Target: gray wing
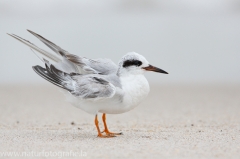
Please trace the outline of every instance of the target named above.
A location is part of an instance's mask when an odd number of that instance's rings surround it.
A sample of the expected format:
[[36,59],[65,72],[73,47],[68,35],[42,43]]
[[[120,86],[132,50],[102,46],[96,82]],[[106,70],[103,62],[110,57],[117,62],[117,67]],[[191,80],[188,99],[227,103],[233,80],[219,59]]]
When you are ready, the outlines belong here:
[[108,59],[94,59],[94,60],[83,57],[79,57],[75,55],[71,54],[66,55],[66,57],[69,61],[70,61],[77,65],[83,71],[80,73],[87,74],[99,74],[106,75],[114,73],[116,73],[118,68],[117,66],[112,60]]
[[46,39],[40,35],[32,31],[28,30],[28,31],[36,37],[51,49],[56,53],[59,55],[61,55],[65,60],[65,58],[74,64],[77,65],[79,72],[77,73],[86,74],[101,74],[105,75],[115,73],[117,72],[117,66],[114,62],[109,59],[98,59],[94,60],[83,57],[80,57],[76,55],[72,54],[69,53],[57,45],[50,41]]
[[56,53],[62,56],[64,56],[70,53],[68,53],[68,52],[63,49],[52,42],[46,39],[40,35],[30,30],[26,30],[28,31],[36,37],[47,46]]
[[85,76],[78,75],[73,77],[73,78],[76,82],[76,86],[74,91],[70,92],[74,95],[86,99],[94,99],[94,100],[106,98],[110,98],[115,94],[116,90],[115,86],[114,86],[109,82],[106,80],[102,78],[97,77]]
[[65,89],[75,96],[84,99],[88,99],[97,100],[101,99],[110,98],[114,95],[116,91],[116,87],[107,80],[103,78],[94,76],[95,75],[84,75],[73,73],[69,74],[57,69],[56,67],[52,65],[46,60],[44,60],[45,62],[45,67],[47,68],[43,68],[40,66],[34,66],[33,68],[35,72],[43,78],[57,86],[61,88]]
[[[117,72],[117,66],[114,62],[109,59],[98,59],[94,60],[83,57],[81,57],[69,53],[57,45],[38,34],[32,31],[28,30],[28,31],[36,37],[52,50],[56,53],[55,55],[42,49],[38,47],[32,43],[16,35],[12,34],[7,34],[28,46],[42,55],[46,59],[56,62],[55,66],[59,69],[63,71],[68,73],[72,72],[84,74],[101,74],[105,75],[115,73]],[[43,58],[39,57],[43,62]]]
[[[28,46],[32,49],[36,51],[42,55],[46,58],[51,60],[55,62],[58,62],[62,60],[58,57],[56,56],[55,56],[48,52],[38,47],[32,43],[14,34],[8,34],[7,32],[8,35],[14,38],[19,41]],[[42,58],[39,59],[43,60]]]

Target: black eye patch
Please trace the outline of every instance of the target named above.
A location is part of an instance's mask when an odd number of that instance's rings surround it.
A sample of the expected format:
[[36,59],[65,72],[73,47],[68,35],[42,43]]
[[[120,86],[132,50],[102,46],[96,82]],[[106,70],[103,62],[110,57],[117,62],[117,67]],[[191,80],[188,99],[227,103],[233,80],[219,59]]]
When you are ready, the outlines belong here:
[[123,67],[136,66],[141,66],[142,64],[142,62],[138,60],[128,60],[123,63]]

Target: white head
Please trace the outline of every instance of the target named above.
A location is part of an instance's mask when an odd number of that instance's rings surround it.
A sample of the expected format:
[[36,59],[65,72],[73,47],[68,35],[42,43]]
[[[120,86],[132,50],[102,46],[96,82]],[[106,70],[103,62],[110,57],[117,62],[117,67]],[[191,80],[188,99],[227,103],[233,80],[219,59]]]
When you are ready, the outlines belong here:
[[168,73],[160,69],[149,64],[149,62],[143,56],[139,54],[134,52],[130,52],[123,56],[119,63],[118,75],[122,75],[137,74],[142,74],[147,71],[151,71],[168,74]]

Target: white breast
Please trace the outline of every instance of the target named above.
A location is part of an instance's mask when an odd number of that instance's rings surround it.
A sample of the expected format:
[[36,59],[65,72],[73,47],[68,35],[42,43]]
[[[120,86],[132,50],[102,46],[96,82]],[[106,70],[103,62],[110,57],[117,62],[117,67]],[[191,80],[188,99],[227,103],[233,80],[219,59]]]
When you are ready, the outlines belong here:
[[128,111],[134,108],[138,105],[139,105],[142,100],[146,98],[150,90],[148,82],[144,76],[145,75],[139,74],[141,75],[133,75],[121,77],[122,88],[124,92],[123,103],[123,107],[125,111]]

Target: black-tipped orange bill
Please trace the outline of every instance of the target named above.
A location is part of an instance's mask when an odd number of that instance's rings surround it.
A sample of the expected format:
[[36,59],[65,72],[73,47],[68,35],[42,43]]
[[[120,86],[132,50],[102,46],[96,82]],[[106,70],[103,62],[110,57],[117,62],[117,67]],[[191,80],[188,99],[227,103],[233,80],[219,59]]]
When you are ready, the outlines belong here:
[[146,67],[144,67],[142,68],[148,71],[151,71],[160,73],[169,74],[167,72],[161,69],[151,65],[150,65]]

